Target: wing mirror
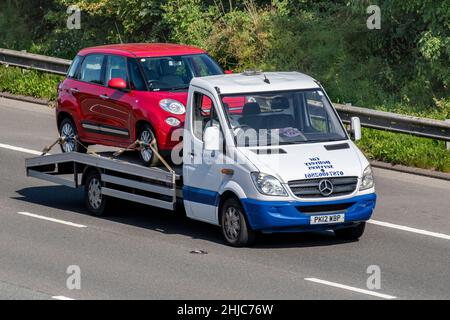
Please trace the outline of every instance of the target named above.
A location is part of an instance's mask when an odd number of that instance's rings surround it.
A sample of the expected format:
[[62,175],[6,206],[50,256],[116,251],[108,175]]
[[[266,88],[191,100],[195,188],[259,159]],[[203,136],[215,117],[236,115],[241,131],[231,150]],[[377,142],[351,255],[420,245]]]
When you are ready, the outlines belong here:
[[361,126],[359,117],[353,117],[351,118],[350,131],[350,135],[353,140],[356,141],[360,140],[362,136]]
[[206,127],[203,138],[204,142],[204,149],[208,151],[219,151],[220,147],[220,130],[218,127],[214,126]]
[[112,78],[108,83],[108,87],[119,90],[126,90],[127,88],[127,84],[124,79],[120,78]]

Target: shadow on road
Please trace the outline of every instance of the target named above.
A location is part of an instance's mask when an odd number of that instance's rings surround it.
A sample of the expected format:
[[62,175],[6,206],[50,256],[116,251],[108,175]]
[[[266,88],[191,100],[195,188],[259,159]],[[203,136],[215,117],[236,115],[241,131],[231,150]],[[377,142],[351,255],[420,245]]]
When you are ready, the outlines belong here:
[[[140,228],[152,230],[165,234],[175,234],[187,236],[193,239],[207,240],[221,245],[225,245],[218,227],[186,218],[180,210],[176,213],[162,209],[114,199],[112,207],[106,216],[97,218]],[[83,189],[74,189],[63,186],[40,186],[26,188],[16,191],[20,196],[13,199],[61,210],[70,211],[85,215],[89,215],[84,205],[84,198]],[[251,249],[284,248],[295,248],[336,245],[349,242],[336,239],[332,232],[319,232],[311,233],[258,234],[257,241]]]
[[16,191],[21,197],[13,197],[13,199],[27,202],[61,210],[66,210],[84,214],[87,212],[84,206],[84,197],[82,189],[74,189],[64,186],[41,186],[37,187],[32,187],[26,188]]

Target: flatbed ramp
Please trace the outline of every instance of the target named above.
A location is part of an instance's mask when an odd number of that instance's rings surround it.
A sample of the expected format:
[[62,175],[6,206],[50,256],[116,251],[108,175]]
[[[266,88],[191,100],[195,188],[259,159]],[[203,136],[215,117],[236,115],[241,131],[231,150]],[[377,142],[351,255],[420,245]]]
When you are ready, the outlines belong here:
[[100,173],[102,185],[101,191],[103,195],[175,211],[177,197],[181,197],[181,175],[176,173],[176,170],[168,170],[157,167],[146,167],[127,161],[97,154],[86,154],[74,152],[56,154],[45,155],[27,159],[25,164],[27,176],[32,177],[75,188],[84,186],[84,176],[90,170],[96,170]]

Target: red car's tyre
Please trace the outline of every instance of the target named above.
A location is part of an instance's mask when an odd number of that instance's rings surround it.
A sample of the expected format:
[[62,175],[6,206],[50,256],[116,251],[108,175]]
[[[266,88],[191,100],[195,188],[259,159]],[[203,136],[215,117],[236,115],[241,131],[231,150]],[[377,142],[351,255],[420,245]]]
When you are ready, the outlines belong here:
[[[150,147],[141,147],[141,149],[139,152],[142,163],[146,166],[155,166],[159,164],[159,160],[157,156]],[[158,147],[156,142],[155,135],[150,125],[146,124],[141,127],[138,137],[140,141],[149,144],[153,141],[155,142],[152,145],[155,150],[158,151]]]
[[80,141],[76,141],[78,135],[76,127],[73,121],[69,118],[66,118],[61,121],[59,129],[60,136],[65,136],[65,142],[60,145],[62,152],[74,152],[87,153],[87,145]]

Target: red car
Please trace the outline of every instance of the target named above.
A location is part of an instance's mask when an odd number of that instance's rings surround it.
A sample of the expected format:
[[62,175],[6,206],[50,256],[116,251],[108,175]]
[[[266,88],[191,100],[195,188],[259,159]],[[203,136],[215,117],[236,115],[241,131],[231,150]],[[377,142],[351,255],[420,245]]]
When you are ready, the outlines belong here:
[[[185,45],[167,44],[121,44],[95,47],[81,50],[73,61],[66,78],[58,87],[57,116],[57,124],[60,134],[67,138],[62,147],[63,152],[86,152],[86,147],[91,144],[99,144],[118,147],[126,147],[138,139],[148,144],[156,137],[156,149],[166,156],[179,141],[172,141],[171,133],[176,129],[183,127],[188,86],[192,78],[196,77],[221,74],[224,72],[217,62],[201,49]],[[140,150],[140,155],[144,164],[151,165],[157,162],[157,158],[149,147]]]

